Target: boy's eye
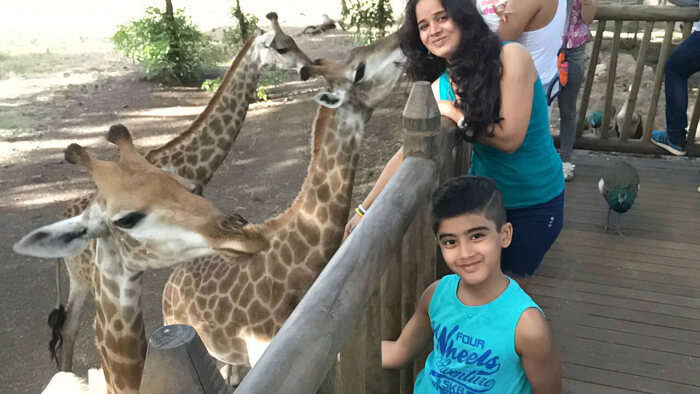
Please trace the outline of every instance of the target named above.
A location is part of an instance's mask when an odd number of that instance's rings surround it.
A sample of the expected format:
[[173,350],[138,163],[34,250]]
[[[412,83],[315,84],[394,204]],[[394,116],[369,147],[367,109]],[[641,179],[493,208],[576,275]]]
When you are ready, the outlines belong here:
[[471,235],[471,239],[474,240],[480,239],[486,236],[485,235],[484,233],[475,233]]
[[449,248],[450,247],[456,245],[456,240],[454,239],[443,239],[440,241],[440,245],[443,247]]

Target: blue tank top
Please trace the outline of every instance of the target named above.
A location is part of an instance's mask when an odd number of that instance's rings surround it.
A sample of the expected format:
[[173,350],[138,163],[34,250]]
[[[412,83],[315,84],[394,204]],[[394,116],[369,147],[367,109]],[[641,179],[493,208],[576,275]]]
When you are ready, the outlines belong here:
[[515,281],[509,278],[509,285],[501,295],[487,304],[479,306],[466,306],[457,297],[457,289],[460,277],[454,274],[443,277],[437,285],[429,306],[429,314],[433,335],[433,349],[427,358],[424,369],[419,373],[414,388],[414,394],[443,393],[516,394],[528,394],[533,391],[523,369],[520,358],[515,349],[515,330],[522,313],[529,308],[541,309],[519,286]]
[[[564,179],[561,160],[554,146],[549,127],[549,111],[542,83],[538,77],[533,87],[533,100],[530,120],[523,143],[514,153],[510,154],[486,145],[475,143],[472,150],[472,165],[469,173],[490,177],[495,181],[504,198],[505,208],[516,208],[527,207],[547,202],[561,194],[564,189]],[[446,70],[439,78],[440,99],[454,101],[456,99]]]

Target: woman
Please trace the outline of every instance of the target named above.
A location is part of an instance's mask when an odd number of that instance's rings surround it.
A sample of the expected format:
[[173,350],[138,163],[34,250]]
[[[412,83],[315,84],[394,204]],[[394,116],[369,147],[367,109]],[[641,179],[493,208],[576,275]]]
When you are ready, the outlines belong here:
[[585,45],[589,37],[589,29],[588,25],[592,23],[596,13],[598,0],[573,0],[572,8],[569,17],[569,22],[563,38],[563,48],[566,61],[568,65],[568,83],[562,87],[558,99],[560,114],[560,155],[563,162],[563,170],[566,181],[573,180],[575,167],[571,158],[576,135],[576,102],[579,91],[584,79]]
[[[501,262],[503,271],[516,278],[523,278],[534,274],[544,255],[556,239],[562,227],[564,182],[561,161],[554,147],[549,130],[549,119],[544,90],[530,55],[519,43],[502,43],[496,34],[490,31],[472,2],[459,0],[409,0],[405,12],[405,20],[400,32],[401,47],[407,58],[408,72],[413,80],[434,80],[433,89],[441,114],[454,120],[462,132],[475,142],[473,152],[471,173],[493,178],[504,196],[508,219],[514,226],[514,238],[510,247],[504,250]],[[359,220],[403,161],[403,152],[401,148],[388,163],[370,192],[346,226],[346,237]]]

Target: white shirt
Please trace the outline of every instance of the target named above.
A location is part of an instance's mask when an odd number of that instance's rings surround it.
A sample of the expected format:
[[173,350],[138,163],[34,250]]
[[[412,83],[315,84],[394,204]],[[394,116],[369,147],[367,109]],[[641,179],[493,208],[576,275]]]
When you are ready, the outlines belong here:
[[[543,84],[547,84],[553,80],[557,74],[557,54],[562,44],[562,38],[566,22],[567,0],[559,0],[557,10],[552,20],[545,26],[539,29],[524,33],[516,40],[525,47],[532,57],[539,76]],[[501,21],[495,11],[495,5],[498,0],[474,0],[478,10],[489,27],[492,31],[496,32]]]

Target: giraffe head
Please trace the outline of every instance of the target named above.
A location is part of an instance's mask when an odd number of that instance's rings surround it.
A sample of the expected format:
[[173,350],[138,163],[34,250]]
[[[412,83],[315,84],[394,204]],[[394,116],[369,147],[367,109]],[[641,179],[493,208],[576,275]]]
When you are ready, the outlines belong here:
[[81,215],[44,226],[29,233],[13,246],[17,253],[47,258],[68,257],[80,252],[94,239],[105,242],[135,266],[129,267],[135,270],[168,266],[192,258],[217,252],[232,253],[255,253],[267,247],[267,241],[258,233],[247,228],[246,221],[238,216],[225,216],[207,200],[190,192],[172,175],[152,165],[137,152],[127,129],[122,124],[110,127],[107,139],[119,147],[120,157],[118,162],[98,160],[77,144],[71,144],[65,151],[66,161],[86,167],[91,174],[98,191],[90,205]]
[[262,69],[266,69],[274,67],[285,69],[293,69],[298,71],[303,67],[312,63],[306,54],[300,50],[293,39],[282,31],[278,21],[278,15],[274,12],[270,12],[266,16],[270,21],[274,30],[267,32],[258,31],[259,35],[254,41],[252,50],[259,58]]
[[301,78],[306,79],[312,76],[322,76],[328,83],[329,89],[316,96],[316,101],[321,105],[331,108],[337,108],[346,103],[357,105],[371,109],[380,102],[390,93],[402,74],[405,61],[405,57],[400,49],[398,35],[395,33],[376,41],[369,45],[352,49],[348,57],[343,62],[336,62],[325,59],[317,59],[313,65],[302,67],[301,72]]

